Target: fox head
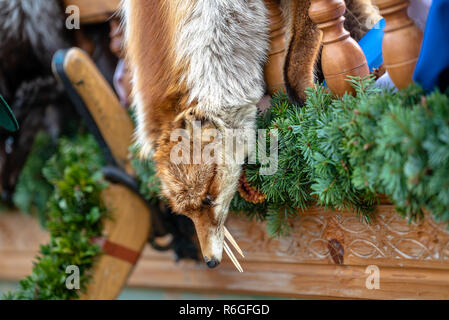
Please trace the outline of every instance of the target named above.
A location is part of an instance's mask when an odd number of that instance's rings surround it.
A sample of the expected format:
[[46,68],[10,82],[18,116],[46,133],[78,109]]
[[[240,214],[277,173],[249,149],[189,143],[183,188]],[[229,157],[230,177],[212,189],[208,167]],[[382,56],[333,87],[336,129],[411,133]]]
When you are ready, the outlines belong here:
[[[157,173],[162,185],[162,194],[168,201],[173,211],[189,217],[194,223],[205,262],[211,268],[218,266],[222,258],[224,234],[224,226],[228,213],[230,204],[236,190],[241,172],[241,166],[232,161],[224,161],[220,130],[222,126],[217,119],[211,120],[190,111],[182,114],[175,120],[170,129],[163,133],[158,141],[156,151],[153,157],[156,164]],[[200,159],[196,159],[200,153]]]

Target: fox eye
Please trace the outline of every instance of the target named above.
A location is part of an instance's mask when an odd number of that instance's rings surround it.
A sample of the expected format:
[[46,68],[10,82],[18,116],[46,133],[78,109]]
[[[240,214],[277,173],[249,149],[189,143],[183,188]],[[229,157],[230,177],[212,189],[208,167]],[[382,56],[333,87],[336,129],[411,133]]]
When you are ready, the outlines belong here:
[[211,206],[213,205],[213,201],[212,197],[208,194],[207,194],[205,199],[202,202],[203,205],[206,206]]

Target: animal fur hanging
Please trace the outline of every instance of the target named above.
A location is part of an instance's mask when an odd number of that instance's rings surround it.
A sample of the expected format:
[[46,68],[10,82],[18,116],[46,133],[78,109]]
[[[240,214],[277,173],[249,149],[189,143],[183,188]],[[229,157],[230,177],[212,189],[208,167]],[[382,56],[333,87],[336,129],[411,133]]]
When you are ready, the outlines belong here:
[[[51,68],[51,64],[54,53],[58,50],[75,46],[92,47],[92,58],[108,81],[111,82],[117,59],[109,51],[109,23],[102,23],[89,26],[82,25],[80,30],[68,30],[65,25],[66,16],[62,0],[0,0],[0,92],[9,103],[19,123],[20,130],[12,134],[0,128],[0,181],[1,197],[4,202],[11,203],[19,175],[24,165],[38,132],[45,129],[55,140],[61,131],[67,128],[67,119],[75,120],[79,119],[66,94],[63,86],[54,78]],[[82,45],[80,38],[91,45]]]
[[[123,5],[126,28],[127,54],[128,61],[133,71],[134,97],[137,113],[137,129],[136,136],[144,157],[153,155],[164,195],[175,212],[188,216],[194,222],[203,254],[208,266],[215,267],[221,262],[223,248],[224,226],[230,203],[236,191],[242,166],[232,161],[226,161],[221,164],[175,164],[170,161],[170,153],[179,142],[171,142],[170,135],[175,129],[189,129],[195,121],[201,122],[201,131],[213,128],[223,132],[227,129],[255,129],[256,105],[264,93],[263,67],[268,47],[268,25],[266,9],[262,0],[160,0],[144,1],[124,0]],[[190,142],[186,142],[185,148],[190,147]]]
[[9,103],[19,123],[21,130],[12,134],[1,128],[0,133],[0,179],[1,197],[4,202],[11,203],[18,177],[30,151],[36,134],[41,130],[47,130],[55,138],[62,122],[62,112],[67,118],[67,108],[68,102],[64,95],[62,86],[58,85],[51,72],[51,60],[55,51],[68,46],[64,25],[64,13],[58,0],[0,0],[0,92]]
[[33,76],[38,72],[47,75],[51,75],[51,60],[53,55],[56,50],[67,46],[66,36],[64,25],[64,15],[59,1],[55,0],[0,0],[0,53],[1,57],[0,62],[0,92],[7,97],[13,95],[16,89],[25,77]]
[[261,203],[265,201],[266,197],[267,196],[252,186],[248,180],[245,173],[245,170],[243,170],[242,174],[239,181],[238,191],[241,197],[246,201],[255,204]]

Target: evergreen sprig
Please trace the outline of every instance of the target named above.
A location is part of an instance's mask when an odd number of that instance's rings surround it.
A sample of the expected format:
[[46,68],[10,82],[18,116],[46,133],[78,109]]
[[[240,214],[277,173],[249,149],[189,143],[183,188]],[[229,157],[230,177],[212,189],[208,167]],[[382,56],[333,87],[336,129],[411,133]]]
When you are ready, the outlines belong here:
[[160,181],[156,175],[156,171],[154,163],[151,158],[143,159],[139,156],[139,148],[135,145],[130,147],[130,151],[133,156],[131,163],[135,171],[138,178],[140,194],[144,196],[150,203],[155,204],[162,199],[160,191],[161,191]]
[[340,98],[332,97],[321,85],[307,91],[308,97],[305,106],[301,108],[289,103],[285,94],[277,94],[272,98],[272,110],[258,118],[259,127],[268,130],[275,128],[279,130],[279,170],[273,176],[259,176],[259,165],[249,165],[246,171],[247,179],[260,191],[267,195],[266,203],[257,206],[247,203],[237,194],[233,201],[231,209],[266,218],[268,230],[272,235],[279,235],[288,230],[287,220],[313,204],[333,209],[355,211],[364,221],[370,221],[375,206],[378,202],[378,194],[386,194],[397,207],[398,212],[411,219],[422,217],[424,209],[430,211],[436,220],[449,221],[449,97],[438,90],[428,95],[417,85],[411,85],[408,89],[395,92],[388,89],[378,89],[373,86],[374,80],[370,77],[362,79],[353,78],[349,79],[356,91],[356,95],[346,95]]
[[55,152],[57,143],[45,132],[39,132],[36,137],[32,149],[20,174],[13,197],[13,203],[22,213],[32,214],[36,213],[42,226],[45,225],[47,217],[47,202],[53,191],[53,187],[44,176],[42,170],[46,163]]
[[405,90],[397,92],[387,91],[380,95],[373,95],[366,99],[361,100],[353,115],[353,122],[347,126],[348,138],[346,145],[347,152],[355,168],[353,179],[355,186],[368,188],[387,195],[397,207],[399,212],[413,220],[422,216],[424,210],[430,211],[436,220],[449,221],[449,195],[448,191],[449,181],[449,150],[448,139],[446,135],[449,131],[449,96],[436,91],[426,96],[423,90],[414,84]]
[[50,234],[50,243],[41,246],[40,252],[34,263],[32,274],[21,281],[19,290],[6,295],[5,299],[43,299],[47,300],[60,299],[71,299],[78,298],[80,292],[76,290],[68,290],[66,286],[66,268],[73,265],[78,267],[80,272],[80,283],[81,291],[85,290],[91,274],[89,273],[101,251],[98,245],[91,242],[92,238],[102,235],[102,219],[108,216],[100,195],[106,185],[102,178],[101,169],[103,162],[101,154],[93,136],[79,136],[74,142],[67,139],[61,139],[56,153],[46,164],[43,173],[47,180],[55,187],[47,205],[48,215],[47,228]]

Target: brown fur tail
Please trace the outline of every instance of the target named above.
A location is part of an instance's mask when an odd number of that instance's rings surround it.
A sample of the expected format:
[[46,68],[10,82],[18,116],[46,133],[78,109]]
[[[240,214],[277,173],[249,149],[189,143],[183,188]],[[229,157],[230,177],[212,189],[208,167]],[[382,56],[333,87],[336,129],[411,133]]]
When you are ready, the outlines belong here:
[[313,86],[315,74],[315,67],[321,44],[321,33],[316,26],[311,20],[308,14],[308,10],[310,6],[310,0],[292,0],[288,9],[291,21],[289,30],[291,39],[288,48],[284,69],[284,75],[287,93],[291,101],[298,105],[303,105],[306,99],[305,89]]

